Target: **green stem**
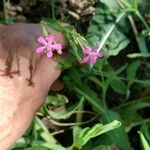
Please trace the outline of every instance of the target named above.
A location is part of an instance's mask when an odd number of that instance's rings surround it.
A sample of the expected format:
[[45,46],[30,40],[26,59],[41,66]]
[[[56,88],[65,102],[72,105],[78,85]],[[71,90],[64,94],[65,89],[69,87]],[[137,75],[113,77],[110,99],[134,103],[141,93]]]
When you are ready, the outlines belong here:
[[56,19],[55,14],[55,2],[57,1],[53,0],[52,1],[52,18],[55,19]]
[[144,18],[139,11],[136,11],[135,13],[143,23],[147,29],[150,28],[148,24],[147,23]]
[[103,84],[102,89],[102,93],[103,91],[102,95],[103,101],[103,105],[106,111],[107,109],[106,100],[105,99],[106,93],[106,89],[105,82],[102,70],[102,68],[100,68],[100,72],[102,80],[102,86]]
[[7,19],[7,18],[6,5],[6,0],[3,0],[3,6],[4,18]]
[[82,101],[79,107],[78,111],[79,111],[76,116],[76,123],[78,123],[82,122],[83,115],[84,114],[80,112],[83,111],[84,107],[84,97],[82,97],[81,100]]
[[99,52],[102,48],[111,34],[116,26],[116,24],[120,23],[119,22],[125,14],[125,12],[124,12],[120,14],[117,18],[114,24],[110,27],[108,31],[101,41],[98,49],[97,52]]
[[137,43],[139,44],[139,34],[134,21],[132,16],[130,15],[128,15],[129,20],[131,24],[131,26],[133,30]]
[[98,118],[98,114],[97,114],[90,119],[86,121],[82,122],[78,122],[72,123],[74,122],[70,123],[61,123],[49,118],[48,118],[50,122],[56,126],[66,127],[71,126],[79,126],[91,123],[92,122]]
[[145,119],[142,121],[133,122],[129,125],[131,126],[126,127],[126,132],[129,132],[131,129],[144,123],[150,123],[150,119],[148,118],[149,119]]

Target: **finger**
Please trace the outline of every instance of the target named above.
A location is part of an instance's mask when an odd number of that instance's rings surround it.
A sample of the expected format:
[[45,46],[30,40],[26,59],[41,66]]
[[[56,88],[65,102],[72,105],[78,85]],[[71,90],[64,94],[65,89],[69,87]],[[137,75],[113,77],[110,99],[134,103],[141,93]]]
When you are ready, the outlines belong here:
[[34,77],[36,81],[41,87],[41,90],[42,88],[45,92],[44,91],[45,96],[47,95],[51,86],[56,80],[60,75],[61,71],[58,67],[58,66],[57,62],[52,59],[49,59],[45,57],[43,58],[42,58],[40,62],[37,64],[38,66],[37,70],[35,72],[35,77]]
[[0,23],[0,28],[5,27],[5,25],[1,24]]

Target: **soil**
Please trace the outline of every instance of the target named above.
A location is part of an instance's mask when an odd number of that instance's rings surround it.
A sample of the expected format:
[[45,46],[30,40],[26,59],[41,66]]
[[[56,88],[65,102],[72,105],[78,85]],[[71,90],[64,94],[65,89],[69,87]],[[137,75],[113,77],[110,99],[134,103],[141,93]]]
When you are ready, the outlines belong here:
[[95,11],[96,0],[51,0],[49,3],[49,0],[11,0],[6,2],[5,7],[5,11],[3,11],[3,5],[1,1],[0,4],[0,18],[4,18],[8,20],[10,23],[10,19],[13,22],[30,22],[39,23],[43,17],[47,17],[56,18],[61,22],[69,24],[73,24],[78,31],[84,33],[85,33],[91,19],[91,18]]

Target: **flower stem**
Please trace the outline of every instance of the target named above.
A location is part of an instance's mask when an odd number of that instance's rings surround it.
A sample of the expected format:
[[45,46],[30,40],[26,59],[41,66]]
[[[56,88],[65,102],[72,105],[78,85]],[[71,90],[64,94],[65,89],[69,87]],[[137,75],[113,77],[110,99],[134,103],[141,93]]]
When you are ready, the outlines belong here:
[[3,0],[3,9],[5,21],[7,18],[8,20],[7,15],[7,14],[6,10],[7,12],[6,7],[6,0]]
[[57,1],[53,0],[52,1],[52,18],[55,19],[56,19],[55,14],[55,2]]
[[82,101],[79,107],[78,111],[79,111],[76,116],[76,121],[77,123],[82,122],[83,115],[84,114],[80,112],[84,109],[84,97],[82,97],[81,100]]
[[102,48],[109,37],[113,31],[116,26],[117,22],[118,24],[119,22],[125,14],[125,12],[124,12],[120,14],[117,18],[114,24],[110,27],[108,31],[101,41],[98,49],[97,50],[98,53]]
[[135,13],[143,23],[147,29],[150,28],[149,26],[139,11],[136,11]]

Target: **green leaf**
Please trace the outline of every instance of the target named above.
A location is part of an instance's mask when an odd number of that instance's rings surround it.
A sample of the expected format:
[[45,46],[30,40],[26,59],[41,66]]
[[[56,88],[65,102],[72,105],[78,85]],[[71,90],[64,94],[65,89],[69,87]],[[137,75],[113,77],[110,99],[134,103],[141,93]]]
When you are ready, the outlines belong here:
[[150,150],[150,146],[146,140],[143,134],[141,133],[143,132],[138,131],[142,144],[143,148],[143,150]]
[[48,129],[47,128],[40,119],[36,116],[34,119],[34,130],[38,130],[42,129],[43,131],[48,132]]
[[139,37],[138,43],[140,51],[142,52],[140,53],[147,55],[145,54],[149,54],[149,50],[146,43],[147,41],[145,37],[141,34]]
[[34,124],[34,128],[32,130],[33,137],[30,139],[34,142],[31,142],[31,145],[32,147],[37,146],[42,146],[49,149],[50,150],[67,150],[63,147],[62,147],[52,135],[53,134],[50,134],[48,130],[42,121],[37,117],[36,116]]
[[81,85],[75,84],[73,89],[79,94],[85,98],[85,100],[87,100],[92,106],[94,110],[100,114],[105,113],[106,110],[105,109],[102,103],[102,100],[98,98],[97,94],[92,90],[85,85],[79,86]]
[[113,90],[120,94],[126,94],[127,90],[127,88],[125,84],[122,80],[118,78],[119,79],[113,79],[110,84]]
[[59,94],[57,94],[53,96],[50,95],[46,97],[46,102],[44,103],[49,104],[51,104],[55,106],[58,106],[68,103],[69,100],[68,99],[66,96]]
[[119,127],[121,125],[119,121],[115,120],[110,123],[104,125],[102,124],[96,124],[92,127],[91,128],[89,127],[82,129],[78,127],[74,127],[74,133],[73,131],[74,137],[74,142],[72,146],[70,147],[75,147],[79,149],[81,149],[83,145],[85,145],[89,140],[102,134],[114,129]]
[[82,76],[84,75],[80,73],[79,70],[78,70],[75,68],[71,68],[70,72],[69,73],[69,78],[72,78],[70,79],[76,83],[79,83],[77,84],[82,85],[81,76]]
[[124,119],[127,126],[130,127],[130,125],[131,125],[137,122],[142,121],[142,116],[137,112],[141,109],[148,107],[150,107],[150,97],[146,97],[144,98],[138,99],[124,104],[119,106],[118,109],[116,106],[115,110],[120,113],[123,119]]
[[43,138],[46,142],[41,143],[40,145],[45,147],[51,150],[65,150],[67,149],[63,147],[59,144],[58,143],[50,133],[46,132],[41,132],[40,134],[41,138]]
[[22,137],[18,139],[15,144],[13,144],[10,148],[10,150],[17,150],[15,149],[19,148],[21,149],[22,147],[22,149],[26,147],[27,147],[27,140],[23,137]]
[[[115,2],[113,2],[109,0],[106,0],[102,2],[104,3],[99,2],[99,4],[96,9],[96,13],[93,17],[90,25],[88,29],[88,34],[87,38],[90,43],[95,46],[95,45],[99,45],[108,33],[112,27],[113,28],[114,28],[112,32],[109,36],[105,43],[108,47],[107,48],[108,51],[107,52],[108,55],[116,55],[123,49],[128,45],[129,41],[125,35],[124,32],[126,32],[124,29],[128,27],[126,24],[125,19],[123,24],[119,24],[118,27],[115,23],[118,18],[121,12],[114,13],[110,13],[111,9],[120,11],[119,10],[119,9]],[[93,42],[94,40],[94,44]],[[115,24],[115,27],[114,25]]]
[[150,142],[150,118],[147,119],[142,122],[142,126],[141,126],[140,130],[143,134],[145,138],[148,142],[149,144]]
[[[80,34],[76,32],[75,28],[71,26],[64,26],[60,24],[59,23],[58,21],[51,19],[43,19],[41,22],[41,23],[46,31],[50,31],[48,29],[49,27],[55,29],[57,31],[62,33],[65,37],[68,42],[68,47],[69,45],[68,49],[70,52],[71,55],[72,53],[75,58],[76,56],[76,58],[81,64],[82,60],[83,53],[82,50],[83,44],[87,42],[86,41]],[[68,59],[70,59],[69,56]],[[72,60],[72,57],[71,58]],[[68,67],[68,64],[67,65]]]
[[[104,142],[100,144],[107,144],[109,142],[111,144],[116,144],[117,146],[118,147],[123,150],[131,150],[131,149],[127,133],[125,132],[125,128],[121,117],[117,112],[113,111],[108,111],[107,113],[102,116],[102,122],[105,123],[111,122],[112,120],[116,119],[121,122],[121,126],[120,127],[116,129],[106,133],[106,135],[103,135],[104,139],[105,139],[107,140],[103,141]],[[100,142],[99,140],[98,142]]]
[[115,12],[116,7],[118,10],[119,6],[116,0],[110,0],[112,1],[106,0],[101,0],[102,4],[103,2],[112,12],[114,10]]
[[139,9],[138,8],[138,4],[137,0],[131,0],[131,7],[135,10]]

